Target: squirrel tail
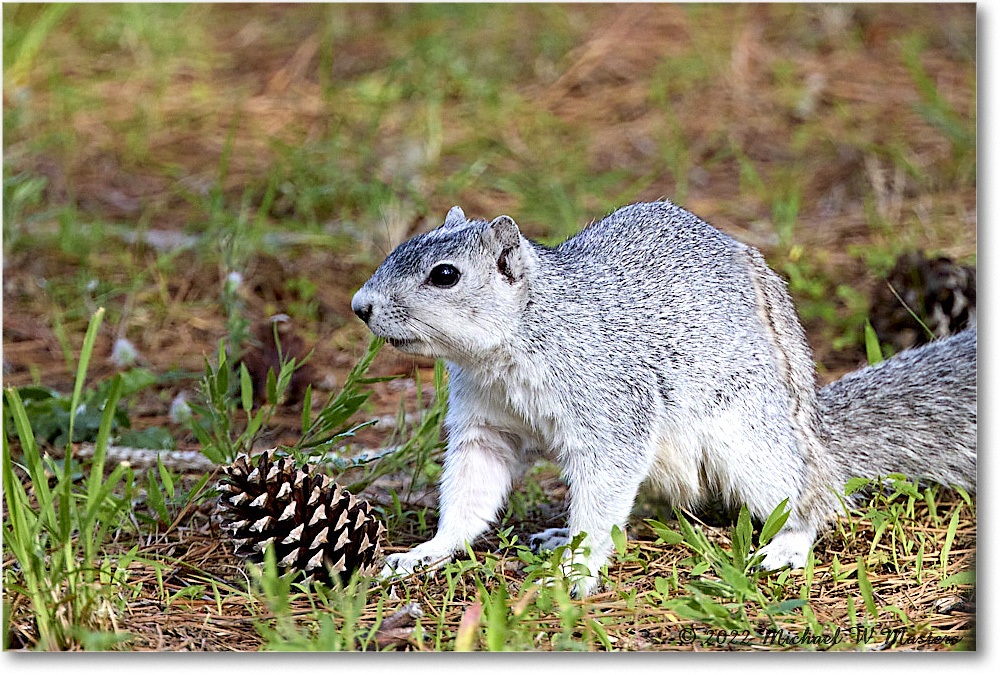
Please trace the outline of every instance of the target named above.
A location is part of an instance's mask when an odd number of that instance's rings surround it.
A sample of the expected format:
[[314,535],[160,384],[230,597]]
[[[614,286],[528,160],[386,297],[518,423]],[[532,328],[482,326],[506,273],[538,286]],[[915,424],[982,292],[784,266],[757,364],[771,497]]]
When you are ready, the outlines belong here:
[[884,362],[849,374],[818,391],[818,404],[822,428],[831,457],[844,480],[856,476],[870,478],[901,472],[913,480],[930,481],[974,491],[976,482],[977,416],[977,332],[972,328],[951,337],[903,352]]

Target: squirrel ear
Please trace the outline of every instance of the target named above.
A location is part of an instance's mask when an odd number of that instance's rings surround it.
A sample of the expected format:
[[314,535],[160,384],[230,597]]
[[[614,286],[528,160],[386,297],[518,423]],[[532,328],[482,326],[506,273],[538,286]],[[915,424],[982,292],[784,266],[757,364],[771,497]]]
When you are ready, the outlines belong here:
[[508,283],[512,284],[521,279],[524,273],[524,264],[521,247],[523,242],[518,226],[509,216],[500,216],[490,223],[487,231],[494,244],[498,270]]
[[518,226],[511,217],[503,215],[498,217],[490,223],[489,230],[493,239],[501,250],[520,246],[521,242],[521,235]]
[[451,208],[447,214],[444,223],[445,226],[457,225],[466,222],[466,217],[464,211],[457,205]]

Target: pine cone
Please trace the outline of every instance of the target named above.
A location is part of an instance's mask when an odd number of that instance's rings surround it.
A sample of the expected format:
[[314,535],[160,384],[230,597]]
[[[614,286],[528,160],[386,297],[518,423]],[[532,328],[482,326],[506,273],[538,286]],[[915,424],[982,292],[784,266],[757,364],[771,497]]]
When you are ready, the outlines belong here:
[[[915,312],[935,337],[942,338],[976,324],[976,268],[960,265],[946,257],[927,258],[922,252],[916,251],[900,255],[885,281],[878,285],[872,299],[871,323],[881,341],[891,344],[898,351],[928,342],[926,332],[909,312]],[[905,308],[890,288],[890,284],[905,304]]]
[[247,455],[241,454],[234,463],[223,469],[225,475],[217,486],[223,494],[220,504],[224,520],[223,528],[232,539],[237,555],[261,562],[267,545],[273,542],[279,567],[304,571],[307,579],[330,583],[334,573],[346,580],[355,571],[370,575],[380,551],[380,540],[386,528],[366,500],[357,498],[327,476],[313,473],[309,465],[297,470],[291,457],[277,457],[273,449],[259,456],[255,467]]

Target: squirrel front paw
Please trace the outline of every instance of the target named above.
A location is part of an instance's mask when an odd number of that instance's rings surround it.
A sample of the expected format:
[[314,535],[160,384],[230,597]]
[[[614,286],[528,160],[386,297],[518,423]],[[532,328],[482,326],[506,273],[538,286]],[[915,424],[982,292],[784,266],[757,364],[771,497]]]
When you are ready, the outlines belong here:
[[387,556],[385,564],[379,576],[383,579],[409,576],[419,571],[432,571],[442,566],[450,560],[452,554],[436,550],[421,550],[421,545],[412,550]]

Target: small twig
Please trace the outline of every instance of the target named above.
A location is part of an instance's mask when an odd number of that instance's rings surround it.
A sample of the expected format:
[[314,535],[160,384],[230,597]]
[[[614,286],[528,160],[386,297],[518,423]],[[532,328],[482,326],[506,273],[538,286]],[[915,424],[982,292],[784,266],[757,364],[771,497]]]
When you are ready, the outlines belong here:
[[[209,460],[199,451],[165,451],[149,449],[109,445],[106,454],[106,464],[110,466],[126,461],[130,466],[136,469],[147,469],[157,466],[157,457],[159,456],[165,467],[177,471],[206,473],[216,469],[217,465]],[[94,453],[94,445],[89,443],[80,444],[75,456],[81,459],[92,457]]]

